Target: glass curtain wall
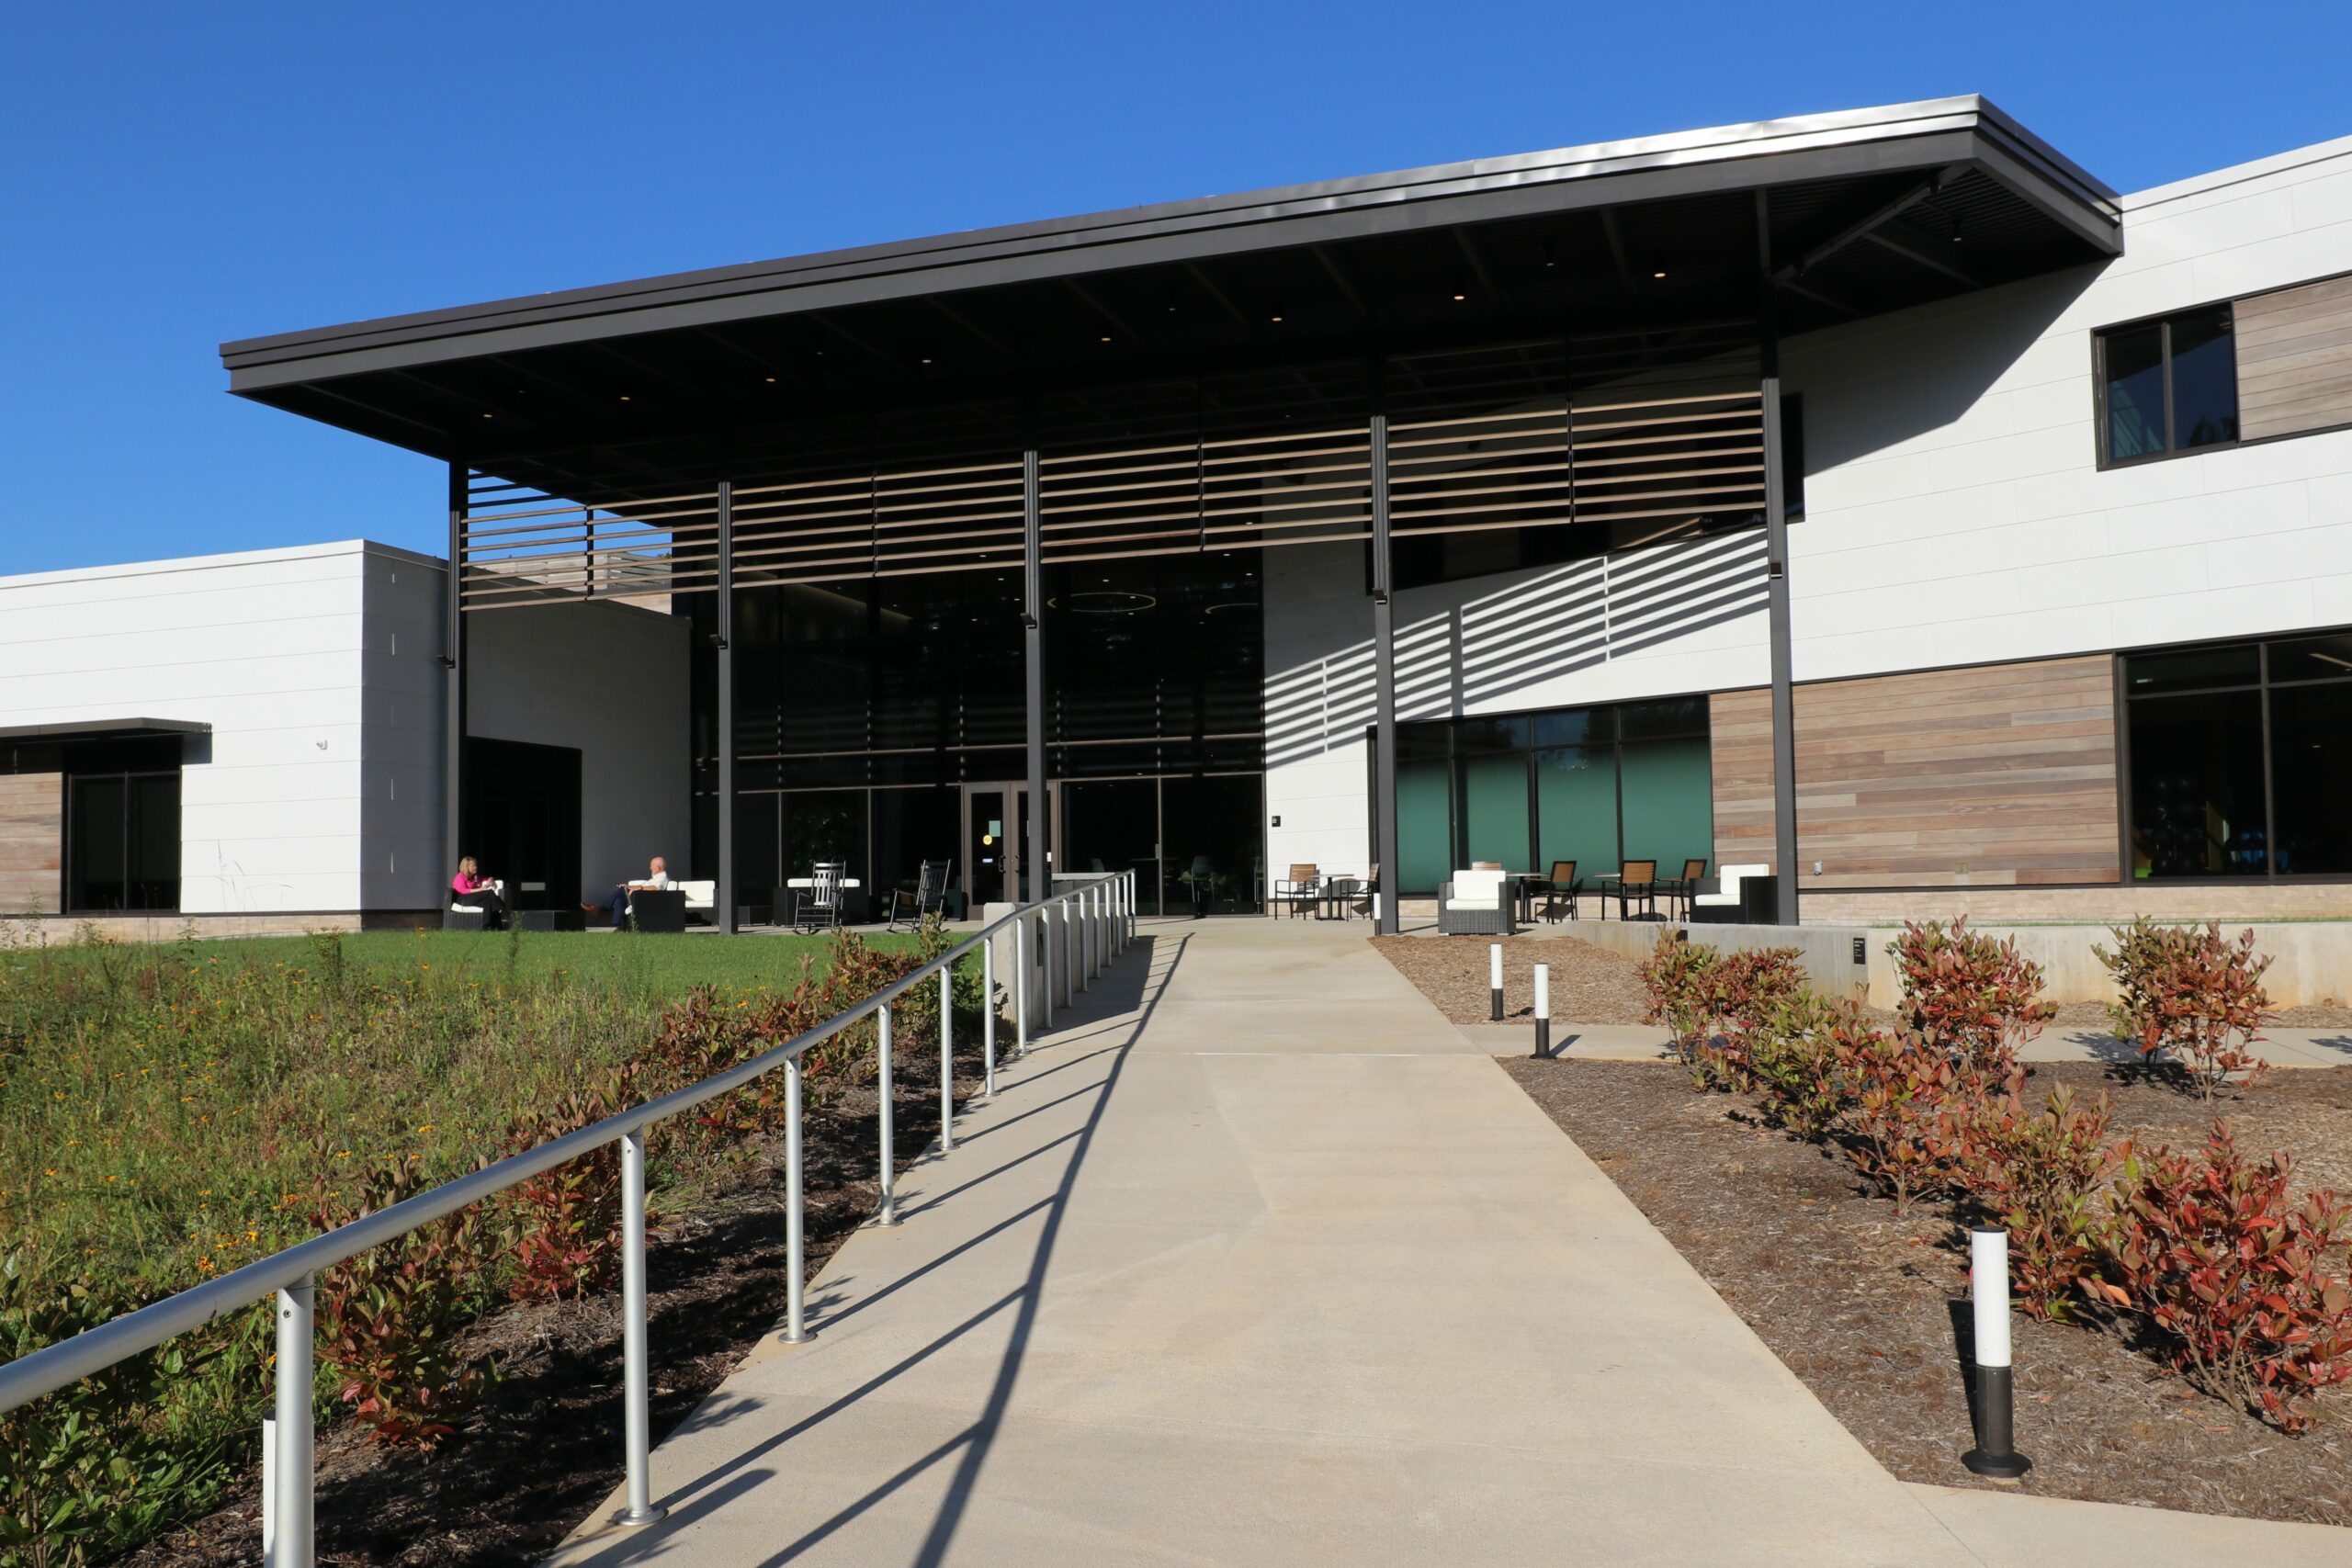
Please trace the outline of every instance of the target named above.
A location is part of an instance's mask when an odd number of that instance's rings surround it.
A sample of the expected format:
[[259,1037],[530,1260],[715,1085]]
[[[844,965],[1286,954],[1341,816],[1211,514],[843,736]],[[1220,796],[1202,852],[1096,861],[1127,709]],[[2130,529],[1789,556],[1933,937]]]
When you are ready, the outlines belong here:
[[2316,636],[2128,655],[2122,660],[2129,863],[2134,879],[2331,875],[2352,873],[2352,631]]
[[[735,630],[738,880],[743,903],[789,912],[786,882],[835,860],[864,885],[852,903],[881,918],[893,890],[913,891],[923,859],[954,859],[950,885],[959,904],[970,876],[960,840],[965,791],[1025,778],[1023,675],[1018,572],[994,570],[739,591]],[[1171,908],[1191,906],[1196,886],[1208,909],[1251,910],[1262,903],[1263,643],[1257,552],[1233,551],[1050,569],[1045,573],[1048,777],[1064,784],[1057,867],[1141,870],[1146,911],[1164,887]],[[715,682],[698,685],[697,854],[715,855]]]
[[1686,861],[1713,855],[1712,780],[1706,699],[1692,697],[1398,726],[1399,888],[1407,896],[1430,896],[1460,867],[1488,860],[1513,871],[1547,871],[1555,862],[1573,861],[1589,887],[1598,873],[1616,871],[1627,857],[1657,860],[1661,875],[1679,875]]

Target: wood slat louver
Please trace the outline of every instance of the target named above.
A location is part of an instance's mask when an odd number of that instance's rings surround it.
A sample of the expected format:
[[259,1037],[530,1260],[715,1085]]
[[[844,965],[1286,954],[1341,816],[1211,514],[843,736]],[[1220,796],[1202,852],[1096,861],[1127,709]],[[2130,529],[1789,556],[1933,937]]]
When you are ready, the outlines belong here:
[[[873,577],[1006,568],[1022,558],[1023,432],[1039,429],[1041,558],[1047,564],[1362,539],[1371,536],[1369,412],[1376,378],[1362,362],[1107,389],[1031,411],[1011,400],[795,428],[731,463],[734,577],[742,585],[815,584]],[[1754,517],[1763,506],[1762,414],[1751,329],[1734,323],[1394,356],[1376,374],[1389,414],[1389,505],[1396,536],[1585,525],[1606,532],[1607,548]],[[584,505],[483,476],[475,482],[464,531],[467,608],[709,589],[716,582],[717,488],[606,481],[602,504]]]

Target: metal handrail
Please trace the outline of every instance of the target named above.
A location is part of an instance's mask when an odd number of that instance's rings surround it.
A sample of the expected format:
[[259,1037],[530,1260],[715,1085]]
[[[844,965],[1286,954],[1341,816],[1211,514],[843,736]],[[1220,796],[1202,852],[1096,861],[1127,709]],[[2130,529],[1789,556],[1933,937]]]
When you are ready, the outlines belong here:
[[[311,1562],[312,1375],[311,1294],[315,1273],[616,1141],[621,1144],[623,1201],[624,1386],[628,1505],[616,1522],[649,1525],[662,1517],[650,1500],[644,1255],[643,1134],[647,1128],[751,1083],[781,1066],[787,1070],[787,1342],[805,1342],[800,1060],[807,1051],[868,1017],[877,1017],[878,1075],[881,1084],[881,1224],[895,1224],[889,1009],[935,974],[941,988],[942,1144],[953,1148],[953,975],[955,965],[977,947],[983,959],[983,1032],[987,1094],[995,1087],[994,936],[1010,925],[1015,937],[1014,1005],[1018,1046],[1025,1052],[1029,1037],[1029,941],[1042,916],[1036,953],[1043,968],[1045,1021],[1050,1025],[1057,972],[1066,1006],[1081,966],[1091,975],[1132,941],[1136,916],[1135,873],[1102,873],[1079,886],[1018,906],[900,978],[788,1041],[710,1077],[497,1162],[0,1367],[0,1413],[7,1412],[277,1293],[278,1300],[275,1497],[267,1500],[273,1568],[305,1568]],[[1049,934],[1058,918],[1060,942]]]

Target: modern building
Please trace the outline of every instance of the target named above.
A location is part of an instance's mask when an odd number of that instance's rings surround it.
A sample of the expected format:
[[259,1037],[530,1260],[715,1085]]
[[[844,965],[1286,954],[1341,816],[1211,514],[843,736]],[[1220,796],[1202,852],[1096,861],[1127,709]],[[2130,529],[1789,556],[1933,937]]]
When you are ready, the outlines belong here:
[[885,889],[941,857],[976,901],[1037,867],[1142,869],[1148,908],[1256,910],[1292,863],[1384,879],[1390,915],[1475,859],[1600,874],[1634,859],[1772,866],[1781,916],[1838,923],[1965,910],[1984,919],[2352,915],[2352,138],[2120,197],[1978,97],[1746,125],[1125,210],[458,308],[225,344],[232,391],[447,462],[450,561],[365,545],[0,581],[1,877],[10,902],[45,877],[66,907],[399,914],[433,907],[453,856],[474,852],[562,900],[658,848],[720,884],[723,924],[820,860]]

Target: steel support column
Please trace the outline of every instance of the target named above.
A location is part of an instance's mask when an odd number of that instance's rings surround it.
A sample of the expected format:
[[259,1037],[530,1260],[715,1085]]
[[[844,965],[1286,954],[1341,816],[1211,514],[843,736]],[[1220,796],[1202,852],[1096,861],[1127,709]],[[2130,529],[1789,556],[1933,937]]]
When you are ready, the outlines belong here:
[[464,840],[464,739],[468,730],[467,665],[468,638],[462,602],[464,538],[469,500],[469,470],[464,463],[452,461],[447,473],[448,559],[446,580],[444,756],[444,864],[437,876],[451,876],[467,848]]
[[1775,817],[1776,920],[1790,926],[1799,922],[1799,864],[1790,589],[1776,288],[1770,253],[1770,231],[1766,193],[1756,195],[1758,254],[1763,278],[1758,309],[1761,434],[1765,474],[1765,521],[1767,533],[1768,614]]
[[1400,931],[1397,892],[1400,883],[1396,768],[1396,692],[1393,643],[1392,570],[1388,488],[1388,441],[1385,408],[1376,408],[1370,419],[1368,433],[1374,685],[1374,840],[1377,867],[1378,932],[1392,935]]
[[[1042,630],[1041,510],[1039,454],[1034,444],[1023,455],[1023,550],[1022,584],[1025,699],[1026,775],[1030,821],[1024,863],[1033,901],[1051,896],[1052,888],[1048,853],[1050,840],[1047,811]],[[1013,902],[1021,902],[1018,886],[1010,891]]]
[[736,858],[734,853],[736,757],[735,690],[731,650],[734,601],[732,568],[731,481],[720,480],[717,487],[716,503],[717,573],[716,611],[717,690],[717,871],[714,918],[720,931],[732,933],[737,930]]

